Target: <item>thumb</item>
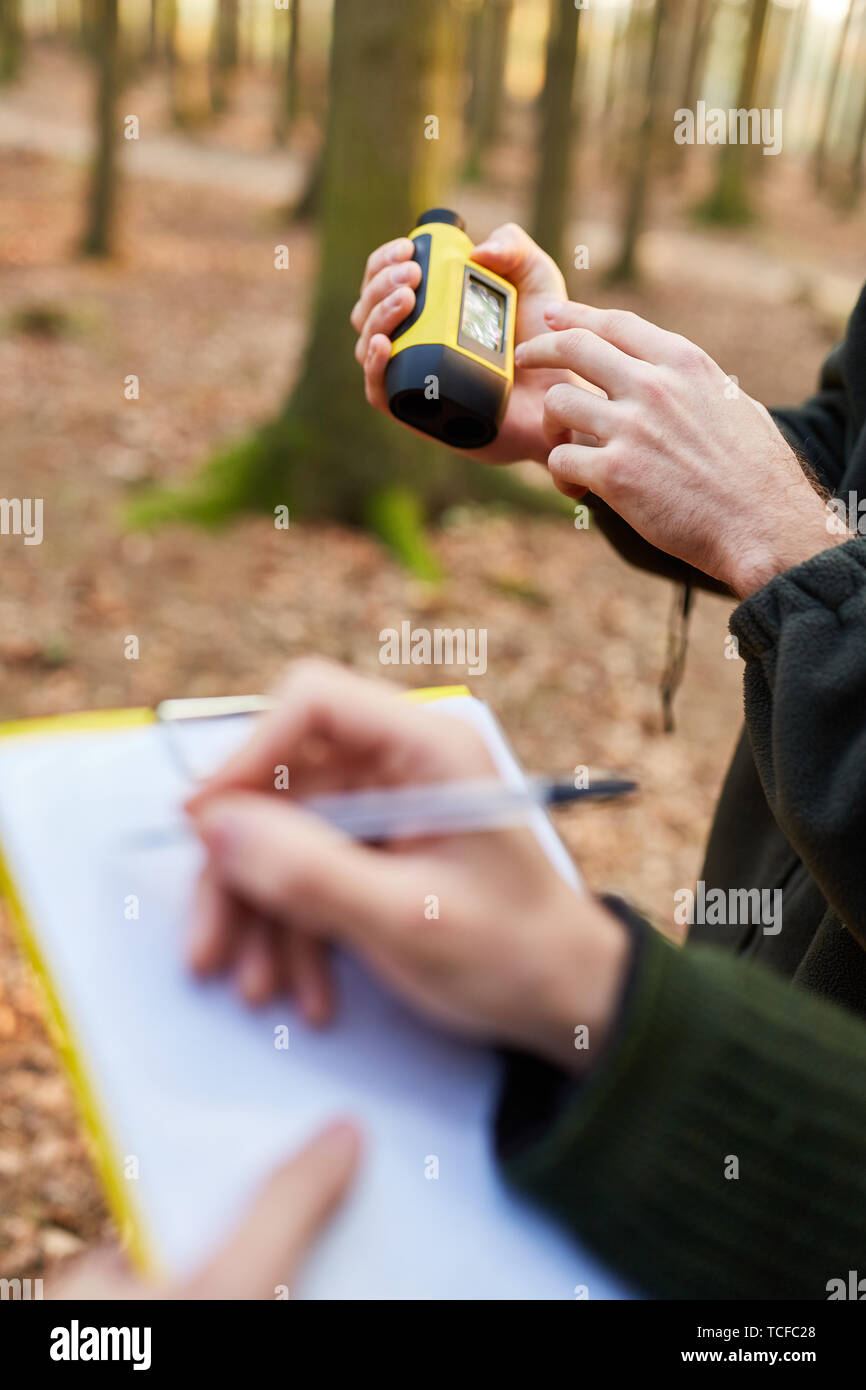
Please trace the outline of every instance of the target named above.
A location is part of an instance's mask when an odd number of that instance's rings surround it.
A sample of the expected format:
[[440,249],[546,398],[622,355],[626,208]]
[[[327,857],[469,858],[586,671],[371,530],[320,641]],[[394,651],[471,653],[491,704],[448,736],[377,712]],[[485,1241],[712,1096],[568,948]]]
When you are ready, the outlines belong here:
[[398,920],[403,893],[402,874],[398,862],[353,841],[310,812],[270,794],[238,792],[212,798],[192,812],[193,823],[209,851],[211,865],[218,880],[245,901],[279,919],[302,917],[305,926],[345,941],[357,940],[362,947],[380,939],[389,920]]
[[193,1299],[274,1299],[276,1288],[293,1277],[306,1250],[343,1197],[357,1167],[360,1143],[357,1131],[346,1121],[330,1125],[306,1146],[303,1151],[275,1173],[261,1191],[234,1234],[210,1261],[181,1291],[181,1296]]
[[486,239],[473,248],[472,257],[480,264],[509,280],[523,293],[546,294],[561,299],[567,298],[563,276],[552,258],[518,225],[512,222],[501,225]]

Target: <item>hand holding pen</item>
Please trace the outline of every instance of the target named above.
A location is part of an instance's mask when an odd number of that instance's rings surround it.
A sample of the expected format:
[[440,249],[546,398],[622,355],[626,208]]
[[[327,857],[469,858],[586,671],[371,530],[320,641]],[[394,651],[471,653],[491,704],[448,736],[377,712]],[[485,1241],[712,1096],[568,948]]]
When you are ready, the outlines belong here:
[[[469,834],[446,831],[388,842],[384,849],[349,837],[301,802],[336,795],[443,789],[461,781],[490,789],[495,770],[481,736],[465,724],[403,701],[389,684],[370,681],[329,664],[305,661],[292,669],[274,710],[259,721],[248,744],[190,798],[187,809],[209,855],[199,886],[190,956],[200,974],[229,972],[249,1002],[262,1002],[278,992],[290,991],[309,1022],[324,1023],[336,1006],[325,949],[334,942],[359,955],[385,982],[430,1016],[475,1037],[526,1048],[575,1066],[583,1060],[574,1049],[574,1027],[585,1024],[600,1043],[615,999],[627,950],[623,929],[589,893],[578,893],[559,876],[531,831],[522,826]],[[275,769],[291,768],[291,797],[274,791]]]

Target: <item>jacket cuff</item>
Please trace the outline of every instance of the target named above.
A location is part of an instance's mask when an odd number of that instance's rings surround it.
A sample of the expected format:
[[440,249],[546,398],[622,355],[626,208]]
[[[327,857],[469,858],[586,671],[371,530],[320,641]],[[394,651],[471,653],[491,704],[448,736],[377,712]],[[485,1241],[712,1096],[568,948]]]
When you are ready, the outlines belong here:
[[601,900],[627,928],[631,941],[630,955],[614,1024],[602,1051],[586,1075],[565,1072],[532,1055],[503,1049],[506,1071],[496,1119],[496,1146],[499,1159],[516,1175],[521,1172],[522,1160],[528,1157],[531,1165],[540,1157],[537,1145],[542,1144],[546,1152],[574,1103],[580,1100],[583,1118],[616,1086],[617,1078],[628,1066],[635,1042],[654,997],[655,937],[664,949],[672,949],[650,924],[620,899],[609,895]]
[[518,1159],[545,1135],[561,1110],[586,1091],[590,1077],[603,1072],[608,1060],[616,1056],[626,1035],[636,1004],[636,996],[643,977],[643,965],[653,928],[620,898],[610,895],[601,897],[602,902],[627,928],[630,938],[630,951],[615,1020],[599,1056],[594,1060],[588,1075],[578,1076],[558,1069],[532,1055],[502,1048],[505,1065],[505,1077],[496,1120],[496,1145],[499,1158],[506,1163]]
[[817,605],[844,618],[845,603],[855,598],[861,602],[866,592],[866,537],[858,536],[842,544],[827,549],[770,580],[735,609],[730,620],[730,630],[739,642],[740,653],[746,660],[755,659],[777,644],[782,626],[787,618]]

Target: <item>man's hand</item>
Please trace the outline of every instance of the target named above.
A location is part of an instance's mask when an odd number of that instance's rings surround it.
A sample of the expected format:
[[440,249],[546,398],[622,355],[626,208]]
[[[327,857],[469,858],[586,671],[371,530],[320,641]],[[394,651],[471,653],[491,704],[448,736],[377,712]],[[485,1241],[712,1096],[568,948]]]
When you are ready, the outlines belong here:
[[[406,236],[379,247],[368,259],[359,299],[352,311],[351,322],[359,335],[355,355],[364,370],[367,401],[378,410],[388,413],[384,378],[392,344],[388,336],[413,309],[422,271],[413,259],[414,243]],[[516,341],[528,339],[545,330],[544,308],[567,301],[563,276],[551,258],[518,226],[510,222],[497,229],[487,240],[472,249],[475,261],[509,280],[518,289]],[[507,463],[529,458],[544,464],[550,447],[541,427],[545,391],[556,382],[575,380],[570,372],[554,369],[537,372],[517,370],[505,417],[496,440],[486,448],[466,452],[491,463]]]
[[550,331],[517,348],[520,369],[573,370],[606,394],[601,395],[578,386],[558,383],[545,393],[544,429],[553,444],[547,463],[558,489],[575,498],[588,489],[603,499],[649,542],[728,585],[742,599],[774,575],[849,537],[828,531],[825,505],[764,407],[739,390],[708,355],[685,338],[663,330],[633,314],[572,303],[549,307],[545,316]]
[[[574,1029],[589,1026],[593,1057],[614,1008],[627,950],[623,928],[591,896],[576,893],[557,873],[530,830],[517,829],[415,839],[376,848],[351,841],[293,799],[348,788],[416,785],[494,775],[482,737],[462,721],[406,702],[390,684],[367,680],[324,662],[306,662],[291,670],[278,709],[261,721],[249,744],[187,805],[209,855],[192,948],[193,961],[202,973],[229,969],[244,977],[246,953],[254,949],[270,993],[288,984],[302,997],[312,991],[314,1006],[303,1009],[311,1021],[322,1021],[330,1006],[319,954],[327,942],[341,943],[362,957],[382,980],[424,1013],[466,1035],[523,1047],[569,1067],[588,1057],[574,1048]],[[275,768],[288,767],[291,791],[274,791]],[[302,977],[291,954],[300,942],[305,953]]]
[[151,1285],[132,1273],[119,1252],[103,1251],[85,1256],[49,1290],[51,1298],[67,1300],[159,1299],[236,1300],[274,1300],[278,1287],[290,1285],[306,1252],[344,1196],[357,1167],[360,1139],[352,1126],[343,1122],[331,1125],[282,1168],[267,1183],[234,1234],[197,1274],[179,1284]]

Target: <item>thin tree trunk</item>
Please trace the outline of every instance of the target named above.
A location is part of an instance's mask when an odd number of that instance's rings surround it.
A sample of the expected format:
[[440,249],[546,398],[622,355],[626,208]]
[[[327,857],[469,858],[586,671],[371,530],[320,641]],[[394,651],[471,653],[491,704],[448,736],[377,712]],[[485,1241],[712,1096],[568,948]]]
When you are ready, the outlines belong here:
[[[718,11],[719,0],[695,0],[695,5],[684,71],[679,109],[695,111],[705,71],[715,19]],[[680,176],[684,175],[688,167],[688,161],[685,157],[685,149],[680,147],[677,169]]]
[[157,0],[164,13],[163,35],[164,53],[171,69],[177,61],[178,0]]
[[18,75],[23,57],[23,33],[21,19],[21,0],[1,0],[0,5],[0,84],[11,83]]
[[714,22],[718,7],[718,0],[696,0],[694,17],[691,31],[681,96],[680,107],[689,110],[694,110],[702,81]]
[[96,151],[91,173],[88,203],[88,219],[82,247],[84,254],[91,256],[108,256],[113,252],[117,193],[117,164],[119,72],[119,45],[118,0],[96,0],[93,37],[96,78],[95,121],[96,133]]
[[657,0],[652,23],[650,50],[644,93],[643,113],[634,148],[634,162],[627,194],[621,246],[618,257],[609,273],[610,280],[615,282],[632,281],[638,278],[637,247],[644,222],[649,186],[651,154],[653,149],[659,93],[657,81],[662,32],[665,16],[666,0]]
[[468,150],[464,175],[470,179],[480,179],[485,156],[496,140],[500,121],[508,45],[508,36],[513,6],[512,0],[484,0],[484,5],[473,27],[473,38],[469,46],[469,56],[472,63],[473,82],[468,115]]
[[798,0],[797,9],[791,14],[787,60],[783,77],[779,85],[776,104],[785,109],[791,99],[795,80],[798,72],[809,7],[808,0]]
[[[859,196],[862,190],[864,181],[864,160],[866,160],[866,90],[864,90],[850,166],[850,177],[852,189],[855,199]],[[866,57],[866,43],[862,43],[861,35],[861,60]]]
[[848,5],[841,29],[828,84],[820,130],[813,155],[813,171],[816,188],[820,190],[825,186],[827,153],[832,118],[846,48],[855,6],[855,0],[849,0]]
[[628,18],[622,18],[617,14],[614,19],[614,29],[611,40],[609,64],[605,82],[605,92],[603,102],[603,110],[606,125],[616,105],[621,76],[622,58],[624,47],[624,41],[628,28]]
[[540,148],[532,224],[533,237],[562,266],[565,262],[565,237],[572,192],[572,156],[575,137],[574,84],[577,56],[580,9],[570,0],[551,0],[550,17],[547,45],[545,80],[540,100],[539,143]]
[[[749,147],[738,143],[726,143],[721,149],[716,187],[702,210],[708,220],[732,223],[746,222],[751,216],[748,188]],[[760,60],[769,15],[769,0],[753,0],[736,107],[748,110],[755,106]]]
[[218,0],[215,18],[211,83],[211,98],[214,111],[224,111],[229,104],[231,84],[238,65],[239,53],[239,0]]
[[653,156],[656,168],[671,174],[680,168],[679,149],[671,138],[671,129],[675,107],[679,73],[682,67],[683,36],[686,26],[685,0],[667,0],[660,36],[656,75],[657,97],[657,110],[668,108],[671,114],[671,125],[660,120],[655,122]]
[[147,60],[154,63],[159,55],[159,0],[150,0],[148,22]]
[[608,172],[617,170],[621,159],[621,134],[627,103],[623,102],[621,94],[626,86],[631,57],[631,41],[633,30],[633,15],[629,10],[615,15],[608,68],[605,78],[605,87],[599,127],[599,142],[598,156],[603,162],[603,168]]
[[275,126],[275,135],[279,143],[284,143],[288,140],[300,110],[299,63],[301,27],[301,0],[290,0],[288,15],[288,31],[283,68],[283,80],[280,87],[279,109]]

